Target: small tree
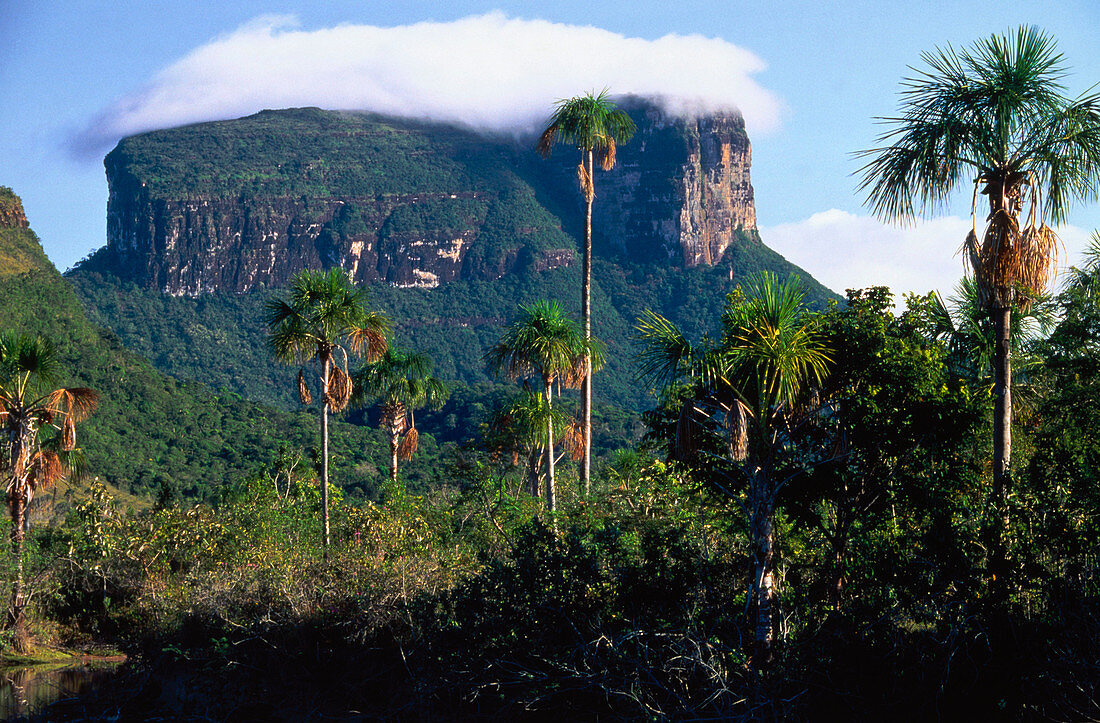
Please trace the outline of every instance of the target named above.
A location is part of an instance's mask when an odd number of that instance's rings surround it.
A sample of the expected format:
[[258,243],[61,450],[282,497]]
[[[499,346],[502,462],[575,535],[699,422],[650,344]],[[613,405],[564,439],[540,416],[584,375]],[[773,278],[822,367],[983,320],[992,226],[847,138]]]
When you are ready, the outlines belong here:
[[354,377],[355,388],[354,399],[359,404],[369,401],[379,404],[381,414],[379,425],[389,438],[391,483],[397,487],[399,461],[409,461],[417,449],[419,435],[415,425],[414,410],[426,406],[437,408],[445,401],[446,393],[443,383],[431,375],[432,361],[426,354],[414,353],[389,347],[381,357],[363,367]]
[[576,388],[582,379],[590,358],[595,369],[602,365],[602,347],[593,340],[584,338],[574,321],[568,317],[557,301],[541,301],[529,306],[520,306],[520,316],[506,329],[502,338],[486,355],[487,364],[493,373],[513,379],[537,378],[541,383],[546,410],[543,416],[545,423],[547,509],[552,512],[556,510],[556,503],[554,439],[553,392],[555,383],[570,388]]
[[[5,435],[0,442],[0,454],[6,479],[7,502],[12,523],[11,538],[16,570],[7,625],[20,632],[26,603],[23,560],[25,536],[29,525],[28,512],[35,490],[53,483],[66,476],[68,471],[62,457],[76,448],[76,422],[84,420],[94,411],[99,399],[98,393],[88,388],[53,388],[58,368],[53,344],[45,338],[5,332],[0,335],[0,425]],[[44,443],[40,434],[46,429],[57,430],[54,438]],[[17,644],[21,644],[22,634],[16,634]]]
[[829,360],[815,322],[802,306],[803,292],[796,276],[781,284],[774,274],[765,273],[746,282],[747,294],[732,293],[722,318],[723,334],[720,343],[693,346],[671,322],[650,311],[636,325],[643,348],[640,354],[641,371],[666,390],[686,382],[690,387],[676,427],[673,455],[688,462],[697,461],[703,428],[718,428],[725,442],[725,454],[735,480],[745,485],[744,509],[754,559],[750,589],[755,605],[755,639],[758,661],[764,665],[771,659],[777,626],[775,612],[778,584],[776,579],[775,512],[781,491],[802,469],[785,470],[783,452],[793,444],[793,433],[801,421],[816,412],[812,397],[813,386],[822,380]]
[[[378,359],[387,348],[388,319],[378,312],[367,312],[363,293],[352,286],[342,268],[334,268],[326,272],[305,270],[293,277],[289,299],[268,302],[269,345],[277,360],[289,364],[316,361],[321,366],[319,404],[321,421],[321,486],[323,529],[322,544],[326,551],[330,540],[328,504],[329,458],[329,411],[343,411],[351,398],[353,386],[348,370],[348,351],[363,355],[370,361]],[[298,375],[299,398],[304,405],[313,401],[303,368]]]

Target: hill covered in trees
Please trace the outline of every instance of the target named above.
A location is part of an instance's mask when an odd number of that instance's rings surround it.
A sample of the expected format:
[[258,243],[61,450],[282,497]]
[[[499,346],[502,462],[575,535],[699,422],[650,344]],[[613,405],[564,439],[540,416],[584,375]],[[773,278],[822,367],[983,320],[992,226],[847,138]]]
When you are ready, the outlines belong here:
[[[284,411],[250,401],[228,385],[220,390],[193,380],[204,376],[198,369],[186,380],[167,376],[125,346],[119,336],[89,321],[78,295],[47,258],[23,214],[17,196],[4,187],[0,197],[0,315],[6,328],[53,339],[62,359],[61,377],[67,386],[87,386],[101,394],[99,410],[80,435],[89,474],[151,500],[157,497],[185,496],[194,499],[219,499],[225,485],[248,475],[273,460],[281,443],[305,454],[314,444],[315,418],[305,411]],[[383,458],[370,429],[341,422],[334,462],[344,483],[359,494],[376,493],[376,483],[385,473],[374,465]],[[282,369],[282,382],[291,387],[292,372]]]

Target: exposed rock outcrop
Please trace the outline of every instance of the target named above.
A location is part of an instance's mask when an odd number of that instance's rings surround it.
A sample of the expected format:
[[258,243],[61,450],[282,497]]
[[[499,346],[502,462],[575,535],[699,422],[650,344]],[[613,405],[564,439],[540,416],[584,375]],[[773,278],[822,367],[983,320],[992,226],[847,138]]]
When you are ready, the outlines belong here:
[[[737,242],[739,230],[749,232],[756,228],[754,194],[750,179],[751,149],[741,116],[735,112],[711,114],[688,118],[669,114],[656,103],[630,97],[620,105],[634,118],[638,130],[632,141],[618,147],[616,168],[595,173],[596,200],[593,215],[595,249],[623,253],[633,258],[664,259],[671,263],[688,267],[717,264],[731,243]],[[578,161],[576,152],[562,147],[555,151],[558,183],[568,184]]]
[[0,228],[29,228],[29,224],[24,211],[21,200],[10,188],[0,185]]
[[[485,138],[459,129],[371,115],[298,109],[265,112],[246,118],[150,133],[124,139],[105,161],[110,190],[107,214],[108,247],[91,260],[143,286],[182,296],[215,291],[246,292],[261,285],[282,287],[298,270],[339,265],[357,282],[384,282],[399,286],[433,287],[457,279],[495,279],[523,268],[544,270],[573,264],[579,228],[575,219],[561,220],[536,199],[556,196],[562,209],[576,208],[575,151],[560,147],[551,163],[530,160],[532,144]],[[665,113],[655,103],[630,98],[623,104],[639,123],[636,138],[620,148],[617,169],[596,175],[595,249],[690,267],[718,263],[739,232],[755,229],[749,142],[738,114],[710,115],[688,120]]]

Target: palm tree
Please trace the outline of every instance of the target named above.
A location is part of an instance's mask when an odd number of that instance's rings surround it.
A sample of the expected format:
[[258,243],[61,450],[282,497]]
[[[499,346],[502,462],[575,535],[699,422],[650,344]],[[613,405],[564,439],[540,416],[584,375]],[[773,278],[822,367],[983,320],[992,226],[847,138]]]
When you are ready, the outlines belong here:
[[[330,540],[328,505],[329,460],[328,455],[328,419],[330,411],[341,411],[349,402],[354,387],[347,372],[348,352],[363,354],[369,362],[378,359],[388,346],[386,336],[390,323],[380,312],[367,312],[363,293],[352,286],[342,268],[326,271],[303,270],[292,279],[290,295],[287,300],[278,299],[268,302],[269,345],[275,357],[285,364],[317,362],[321,365],[319,405],[321,414],[322,468],[321,482],[323,527],[322,544],[326,551]],[[305,405],[312,401],[304,370],[300,369],[297,382],[300,400]]]
[[556,511],[554,419],[552,402],[554,385],[577,388],[587,368],[599,368],[602,364],[602,347],[593,339],[583,337],[575,322],[566,315],[558,301],[541,301],[528,306],[520,306],[520,315],[506,330],[500,341],[488,351],[485,358],[492,373],[515,379],[538,378],[546,408],[543,416],[545,420],[546,476],[547,507],[550,512]]
[[[612,169],[616,162],[616,146],[629,141],[637,128],[632,119],[612,103],[606,88],[597,95],[590,92],[585,95],[559,101],[537,143],[537,150],[544,158],[548,157],[557,142],[574,144],[580,151],[581,161],[577,169],[577,175],[586,206],[582,277],[582,317],[585,341],[591,340],[591,267],[592,245],[592,209],[594,196],[594,159],[599,154],[601,168],[606,171]],[[586,495],[590,490],[591,442],[592,359],[587,359],[582,388],[583,421],[582,426],[584,449],[581,475]]]
[[561,455],[554,450],[554,465],[558,462],[565,453],[569,453],[574,461],[578,461],[583,453],[583,444],[579,425],[559,408],[551,406],[541,392],[536,393],[527,388],[496,410],[490,423],[486,441],[493,452],[512,456],[512,465],[518,465],[521,457],[525,460],[529,491],[533,497],[542,497],[540,489],[542,461],[548,452],[547,443],[550,438],[560,440],[563,450]]
[[[942,343],[948,352],[948,364],[955,374],[976,386],[990,388],[993,379],[995,345],[993,323],[988,312],[980,302],[977,287],[973,279],[963,277],[946,305],[937,291],[916,299],[915,308],[908,313],[916,312],[925,325],[924,335],[930,340]],[[1026,310],[1020,309],[1011,316],[1010,343],[1013,369],[1018,372],[1022,368],[1025,373],[1040,363],[1039,355],[1034,353],[1034,348],[1053,330],[1056,319],[1056,309],[1053,299],[1045,295],[1032,301]],[[1019,374],[1015,374],[1013,395],[1019,394]]]
[[[4,465],[8,508],[12,520],[11,541],[17,565],[7,626],[20,630],[25,606],[23,554],[29,507],[36,489],[54,483],[68,474],[65,462],[66,453],[74,451],[76,444],[75,423],[84,420],[94,411],[99,399],[98,393],[88,388],[53,388],[58,365],[53,344],[45,338],[6,332],[0,334],[0,426],[5,432],[0,444],[0,460]],[[58,433],[49,443],[43,444],[39,433],[48,428],[56,429]],[[17,645],[23,636],[16,634]]]
[[371,399],[379,403],[381,412],[380,425],[389,438],[391,482],[396,490],[399,460],[406,461],[411,459],[418,446],[418,435],[413,414],[414,410],[426,406],[437,408],[444,402],[446,391],[443,382],[431,376],[432,362],[428,355],[410,352],[390,347],[381,357],[363,367],[354,377],[355,392],[354,399],[358,404]]
[[[1053,39],[1037,29],[1021,27],[1014,35],[992,36],[959,53],[949,47],[921,57],[930,68],[903,82],[901,114],[885,121],[891,128],[880,137],[881,147],[861,153],[871,160],[860,170],[869,205],[883,219],[902,222],[947,201],[950,194],[966,186],[973,186],[973,228],[963,246],[982,306],[995,326],[994,372],[993,503],[1001,517],[991,543],[990,570],[995,581],[1006,572],[1002,537],[1009,521],[1005,495],[1011,465],[1011,369],[1010,334],[1012,310],[1024,310],[1045,291],[1055,271],[1058,240],[1044,221],[1063,222],[1070,199],[1095,197],[1100,179],[1100,93],[1067,99],[1061,81],[1066,72]],[[989,209],[981,238],[977,233],[979,192],[987,196]]]
[[764,665],[771,659],[776,630],[775,605],[777,594],[774,519],[779,493],[802,469],[784,473],[782,454],[793,444],[796,428],[818,411],[811,392],[824,376],[829,359],[814,322],[802,305],[804,295],[799,280],[793,276],[781,284],[775,275],[766,272],[746,280],[746,292],[731,294],[722,318],[723,335],[719,344],[692,345],[673,323],[648,310],[636,325],[642,347],[639,357],[641,373],[667,392],[684,383],[692,386],[676,427],[673,456],[697,462],[705,428],[722,433],[728,463],[747,489],[743,509],[746,514],[754,561],[750,590],[755,603],[755,638],[758,660]]

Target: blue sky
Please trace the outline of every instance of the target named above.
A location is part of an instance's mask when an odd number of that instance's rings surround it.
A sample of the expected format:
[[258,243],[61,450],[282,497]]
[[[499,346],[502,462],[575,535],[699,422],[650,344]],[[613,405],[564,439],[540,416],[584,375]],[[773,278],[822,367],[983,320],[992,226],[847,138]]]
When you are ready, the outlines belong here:
[[[1100,13],[1094,0],[1015,3],[961,2],[573,2],[398,2],[28,2],[7,0],[0,5],[0,182],[19,193],[51,259],[63,269],[105,242],[106,185],[101,157],[125,131],[210,117],[232,117],[306,98],[316,105],[347,108],[374,103],[419,114],[478,116],[514,126],[542,117],[556,98],[600,85],[650,87],[657,92],[684,91],[713,103],[741,105],[750,126],[758,217],[764,241],[835,289],[885,283],[900,291],[949,290],[962,269],[954,253],[968,228],[969,198],[962,198],[934,220],[901,230],[870,219],[856,190],[854,151],[873,146],[879,130],[873,119],[895,111],[900,80],[927,50],[950,44],[960,48],[980,37],[1035,23],[1056,37],[1072,74],[1065,82],[1073,96],[1100,82],[1100,54],[1094,36]],[[1075,206],[1063,235],[1071,261],[1090,230],[1100,227],[1100,205]],[[468,66],[520,71],[500,77],[464,72]],[[512,60],[512,52],[537,62],[537,71]]]

